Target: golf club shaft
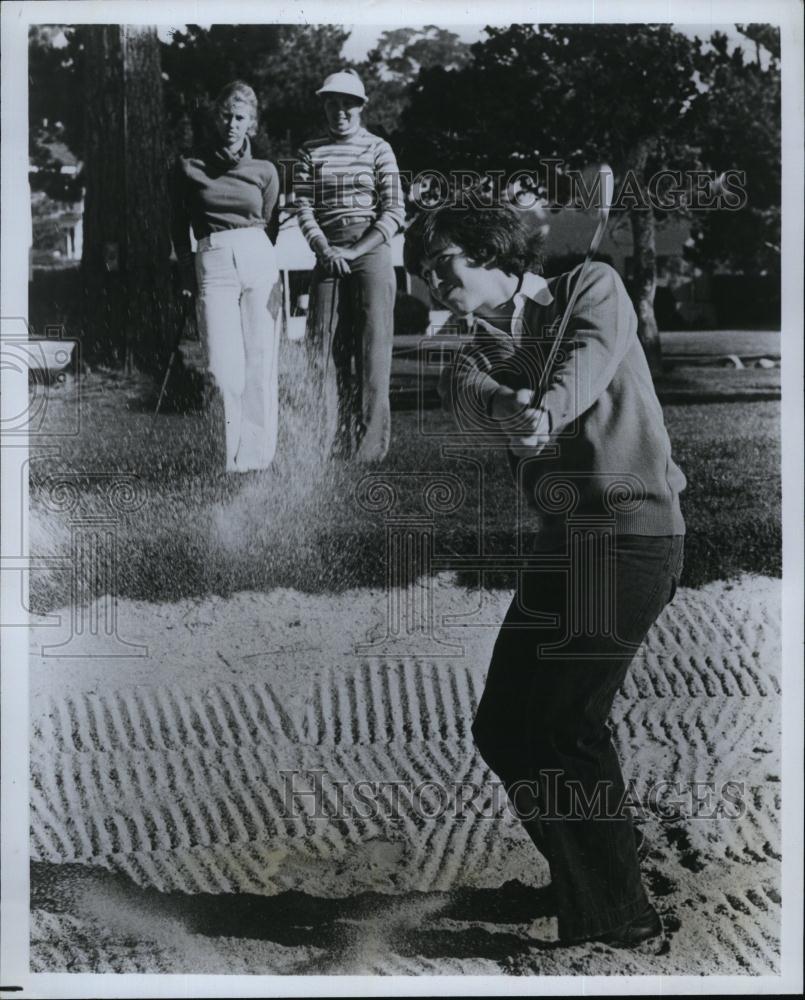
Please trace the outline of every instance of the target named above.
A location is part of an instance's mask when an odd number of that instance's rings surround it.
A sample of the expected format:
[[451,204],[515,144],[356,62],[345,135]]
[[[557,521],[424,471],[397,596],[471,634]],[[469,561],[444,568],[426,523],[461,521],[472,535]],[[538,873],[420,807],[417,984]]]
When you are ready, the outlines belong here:
[[588,253],[581,267],[578,277],[563,315],[541,375],[539,385],[535,397],[540,399],[546,388],[554,362],[581,289],[582,282],[591,257]]
[[544,366],[537,389],[533,398],[539,400],[545,391],[555,360],[581,289],[586,271],[593,257],[597,252],[607,225],[609,213],[611,193],[606,182],[602,186],[605,196],[601,209],[599,221],[578,275]]
[[166,390],[167,385],[177,351],[175,347],[170,356],[162,383],[152,420],[151,429],[153,430]]

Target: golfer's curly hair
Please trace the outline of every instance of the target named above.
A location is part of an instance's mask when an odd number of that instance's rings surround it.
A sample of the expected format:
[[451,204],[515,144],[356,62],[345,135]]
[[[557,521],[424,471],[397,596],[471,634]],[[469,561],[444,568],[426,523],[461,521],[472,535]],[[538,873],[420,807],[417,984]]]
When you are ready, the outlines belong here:
[[519,275],[525,272],[542,273],[544,258],[544,239],[533,213],[513,207],[506,203],[479,204],[468,198],[458,198],[453,201],[431,210],[423,210],[410,224],[405,234],[404,253],[405,266],[410,273],[421,274],[423,261],[443,247],[452,244],[460,247],[471,260],[480,266],[493,266],[511,275]]

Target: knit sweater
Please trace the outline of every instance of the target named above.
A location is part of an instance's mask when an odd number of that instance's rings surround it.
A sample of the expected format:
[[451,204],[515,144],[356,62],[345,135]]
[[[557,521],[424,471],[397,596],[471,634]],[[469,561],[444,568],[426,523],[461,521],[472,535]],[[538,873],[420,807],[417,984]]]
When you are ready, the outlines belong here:
[[329,135],[303,143],[294,172],[294,186],[300,228],[309,245],[314,248],[317,241],[327,241],[339,219],[349,217],[363,217],[375,224],[388,243],[397,232],[405,218],[404,203],[398,168],[392,148],[386,141],[361,127],[350,137],[341,140]]
[[[589,266],[553,368],[542,395],[532,403],[541,415],[536,436],[526,444],[506,447],[513,474],[531,509],[539,512],[539,540],[549,545],[564,539],[567,517],[586,517],[590,523],[613,527],[616,533],[647,535],[680,535],[686,533],[678,498],[687,481],[671,456],[671,446],[643,348],[637,337],[637,316],[619,275],[608,264],[594,263]],[[581,267],[542,283],[548,294],[525,298],[518,329],[510,335],[486,324],[441,381],[440,391],[462,430],[494,432],[498,441],[508,441],[500,423],[491,416],[493,398],[499,387],[536,390],[557,328]]]
[[223,230],[251,227],[265,227],[271,237],[275,235],[279,180],[275,166],[269,161],[252,157],[248,137],[240,152],[233,156],[224,150],[204,149],[178,157],[172,176],[171,192],[173,244],[180,261],[187,261],[191,247],[189,231],[191,224],[196,240]]

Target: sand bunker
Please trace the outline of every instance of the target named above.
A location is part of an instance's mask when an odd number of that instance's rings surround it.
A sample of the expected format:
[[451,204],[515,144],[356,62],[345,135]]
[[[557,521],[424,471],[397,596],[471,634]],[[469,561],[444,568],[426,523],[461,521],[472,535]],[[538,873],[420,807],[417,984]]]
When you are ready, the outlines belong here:
[[[400,596],[404,608],[432,601],[434,626],[412,636],[389,633],[388,622],[404,620],[381,591],[354,591],[327,598],[280,590],[164,605],[120,601],[116,609],[119,638],[146,647],[145,656],[112,658],[89,632],[62,657],[54,647],[70,635],[66,610],[60,627],[33,629],[31,690],[33,907],[32,968],[37,971],[455,974],[774,974],[779,964],[780,840],[779,751],[780,581],[754,577],[679,592],[649,636],[616,704],[613,726],[625,771],[642,797],[660,788],[643,819],[651,845],[643,871],[670,933],[665,945],[647,954],[618,952],[600,945],[554,950],[540,941],[551,929],[522,894],[547,882],[547,868],[522,831],[472,744],[470,725],[508,593],[466,591],[448,574]],[[222,917],[233,893],[241,900],[229,922]],[[256,920],[241,921],[247,901]],[[195,895],[195,919],[184,895]]]

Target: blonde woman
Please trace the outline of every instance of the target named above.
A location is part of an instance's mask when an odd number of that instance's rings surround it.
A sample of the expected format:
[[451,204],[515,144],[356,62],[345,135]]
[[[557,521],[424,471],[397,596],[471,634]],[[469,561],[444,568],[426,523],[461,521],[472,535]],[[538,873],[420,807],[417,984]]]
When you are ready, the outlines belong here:
[[[279,193],[278,173],[272,162],[253,157],[250,138],[257,128],[258,102],[252,87],[238,80],[225,86],[216,99],[214,113],[215,141],[178,158],[173,177],[173,242],[180,264],[183,295],[196,295],[197,316],[210,370],[223,399],[226,428],[226,472],[242,472],[265,468],[272,462],[277,444],[278,392],[279,283],[275,248],[267,234]],[[189,233],[191,226],[198,245],[193,261]]]

